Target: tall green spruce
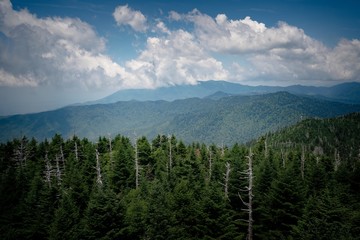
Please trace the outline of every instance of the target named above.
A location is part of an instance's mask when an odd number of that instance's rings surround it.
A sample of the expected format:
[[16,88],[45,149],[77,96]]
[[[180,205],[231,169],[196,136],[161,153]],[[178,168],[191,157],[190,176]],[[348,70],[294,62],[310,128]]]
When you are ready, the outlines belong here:
[[[231,146],[197,143],[188,144],[170,135],[159,135],[151,140],[141,136],[135,140],[121,135],[100,137],[96,143],[76,137],[64,140],[59,134],[48,140],[38,141],[24,137],[0,144],[0,239],[7,239],[360,239],[360,114],[352,114],[341,118],[323,120],[309,119],[275,133],[269,134],[247,145],[235,144]],[[250,185],[249,170],[250,157],[251,161],[252,181]]]

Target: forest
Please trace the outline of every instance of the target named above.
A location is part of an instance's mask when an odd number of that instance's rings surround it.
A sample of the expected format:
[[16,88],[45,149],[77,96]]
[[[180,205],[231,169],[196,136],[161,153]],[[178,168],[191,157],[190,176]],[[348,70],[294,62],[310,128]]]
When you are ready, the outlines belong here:
[[306,119],[295,125],[273,133],[269,133],[247,144],[225,145],[221,144],[187,143],[173,135],[157,135],[154,139],[138,136],[111,135],[99,137],[97,142],[75,136],[65,139],[57,133],[50,139],[40,141],[23,137],[0,144],[0,239],[7,239],[360,239],[360,113],[330,119]]

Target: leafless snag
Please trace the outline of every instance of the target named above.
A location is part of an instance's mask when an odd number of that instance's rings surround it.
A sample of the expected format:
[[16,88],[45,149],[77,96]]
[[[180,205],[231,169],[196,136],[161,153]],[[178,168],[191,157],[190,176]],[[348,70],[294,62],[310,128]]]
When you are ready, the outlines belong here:
[[209,179],[208,177],[209,182],[211,181],[212,173],[212,151],[211,147],[208,147],[209,157],[209,164],[208,162],[209,166],[209,171],[208,169],[209,173],[208,172]]
[[109,142],[109,154],[110,168],[113,169],[114,161],[113,163],[112,148],[112,141],[110,133],[109,134],[108,140]]
[[62,181],[61,176],[62,175],[61,170],[59,164],[59,158],[57,154],[55,158],[56,164],[56,175],[55,173],[57,181],[58,185],[62,184],[61,183],[61,179]]
[[335,159],[334,164],[334,171],[337,171],[341,163],[340,155],[338,150],[336,149],[335,148],[334,159]]
[[48,153],[46,151],[45,158],[45,172],[44,170],[45,176],[45,182],[48,183],[48,187],[51,188],[51,181],[52,167],[48,157]]
[[303,144],[302,148],[301,161],[301,174],[302,180],[304,180],[305,160],[305,147]]
[[248,202],[245,202],[241,196],[240,193],[238,195],[241,201],[246,207],[246,208],[242,210],[248,213],[248,220],[245,221],[248,223],[248,233],[247,238],[248,240],[252,240],[253,238],[253,217],[252,219],[253,208],[252,203],[254,195],[253,194],[253,175],[252,162],[253,154],[251,150],[251,148],[248,156],[246,156],[246,157],[248,161],[247,166],[248,164],[248,168],[244,171],[240,173],[243,175],[242,179],[244,179],[248,180],[248,186],[244,189],[240,189],[240,191],[243,191],[248,193]]
[[103,185],[101,171],[101,167],[99,157],[99,153],[97,148],[96,151],[96,167],[97,177],[97,181],[96,181],[99,187],[101,187]]
[[135,135],[135,185],[137,190],[139,186],[139,178],[140,170],[139,163],[138,154],[138,150],[137,139]]
[[170,174],[172,167],[172,160],[173,162],[172,157],[172,148],[171,137],[169,134],[168,138],[169,146],[169,161],[168,165],[169,171],[168,171]]
[[224,165],[226,166],[226,170],[224,174],[224,183],[222,184],[224,187],[224,194],[225,198],[228,198],[228,193],[229,181],[231,169],[230,163],[228,162]]
[[76,161],[79,161],[78,147],[76,139],[73,141],[75,142],[74,145],[75,149],[74,147],[75,154],[75,157]]

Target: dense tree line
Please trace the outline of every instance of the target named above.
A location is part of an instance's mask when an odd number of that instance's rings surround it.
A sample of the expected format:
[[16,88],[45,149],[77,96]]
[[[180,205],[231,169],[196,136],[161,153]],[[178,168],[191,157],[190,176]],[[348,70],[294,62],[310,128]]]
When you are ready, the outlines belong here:
[[51,139],[40,142],[24,137],[0,145],[0,239],[247,239],[249,223],[249,176],[249,159],[252,160],[253,185],[252,190],[252,239],[358,239],[360,235],[360,161],[359,142],[350,140],[352,155],[340,151],[320,151],[317,144],[279,144],[280,138],[275,136],[262,137],[250,145],[217,146],[198,143],[186,144],[174,136],[159,135],[151,141],[144,137],[131,139],[125,136],[101,137],[95,143],[75,136],[70,139],[64,139],[58,134]]

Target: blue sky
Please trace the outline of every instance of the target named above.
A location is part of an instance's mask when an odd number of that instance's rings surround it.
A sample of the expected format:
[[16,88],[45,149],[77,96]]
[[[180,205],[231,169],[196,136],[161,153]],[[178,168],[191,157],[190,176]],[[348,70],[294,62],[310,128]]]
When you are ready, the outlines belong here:
[[195,84],[199,81],[214,80],[223,80],[251,85],[320,85],[327,86],[349,81],[360,81],[360,2],[356,0],[258,0],[246,1],[238,0],[146,1],[142,0],[120,1],[107,0],[103,1],[67,0],[63,1],[27,0],[0,0],[0,115],[41,111],[55,108],[74,103],[97,99],[121,89],[134,88],[152,88],[180,84]]

